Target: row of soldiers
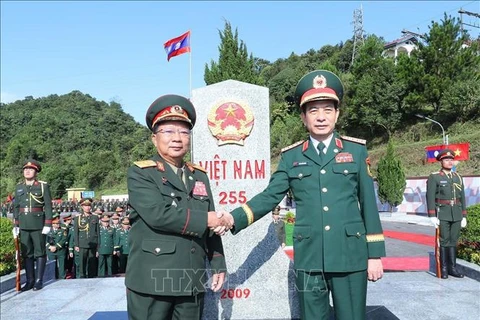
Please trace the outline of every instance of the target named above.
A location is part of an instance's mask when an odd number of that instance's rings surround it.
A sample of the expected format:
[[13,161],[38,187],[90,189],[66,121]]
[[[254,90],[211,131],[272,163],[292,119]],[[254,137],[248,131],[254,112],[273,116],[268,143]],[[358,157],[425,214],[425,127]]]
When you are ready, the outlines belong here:
[[[128,200],[125,199],[121,200],[116,199],[114,200],[106,199],[108,200],[92,200],[92,207],[94,208],[94,212],[97,213],[100,211],[103,212],[127,211],[130,209],[128,205]],[[75,200],[62,201],[52,200],[52,211],[57,213],[76,212],[80,212],[80,203]],[[14,203],[11,198],[1,204],[1,213],[2,217],[7,217],[7,213],[13,214]]]
[[74,217],[69,213],[63,217],[63,224],[60,223],[60,214],[54,213],[52,221],[52,228],[47,235],[46,247],[48,259],[56,261],[56,278],[61,279],[67,278],[67,274],[77,278],[89,278],[109,276],[119,273],[125,273],[128,260],[129,248],[128,240],[130,225],[128,217],[123,215],[123,211],[118,206],[115,214],[105,214],[99,207],[93,214],[92,209],[93,200],[86,197],[79,202],[79,214]]

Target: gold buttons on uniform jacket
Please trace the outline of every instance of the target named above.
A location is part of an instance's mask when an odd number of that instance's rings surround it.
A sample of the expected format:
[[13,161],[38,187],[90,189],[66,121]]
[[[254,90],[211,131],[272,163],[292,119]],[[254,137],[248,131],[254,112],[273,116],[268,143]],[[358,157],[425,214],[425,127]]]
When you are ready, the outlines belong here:
[[326,227],[325,225],[325,230],[328,231],[330,230],[330,226],[328,224]]
[[345,169],[343,172],[344,174],[348,174],[349,172],[349,171]]
[[299,178],[302,178],[303,176],[302,172],[301,174],[300,172],[298,175]]
[[154,249],[156,250],[155,251],[157,254],[160,253],[161,249],[158,247]]
[[329,210],[328,206],[324,206],[323,209],[324,211],[328,211]]
[[326,172],[323,168],[320,172],[321,174],[325,174]]
[[173,198],[175,195],[175,193],[172,192],[171,195]]
[[328,191],[326,187],[324,187],[323,189],[322,187],[322,192],[326,193]]

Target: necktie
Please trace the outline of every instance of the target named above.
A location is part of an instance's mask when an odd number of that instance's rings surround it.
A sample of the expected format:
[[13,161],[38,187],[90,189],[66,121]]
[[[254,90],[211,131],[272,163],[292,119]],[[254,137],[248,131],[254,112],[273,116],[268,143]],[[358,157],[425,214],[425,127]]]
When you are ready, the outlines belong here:
[[183,184],[184,184],[183,177],[183,169],[179,168],[177,170],[177,174],[179,178],[182,183]]
[[323,159],[324,154],[323,149],[325,148],[325,144],[323,142],[319,142],[319,145],[318,143],[317,148],[319,152],[319,156],[322,161]]

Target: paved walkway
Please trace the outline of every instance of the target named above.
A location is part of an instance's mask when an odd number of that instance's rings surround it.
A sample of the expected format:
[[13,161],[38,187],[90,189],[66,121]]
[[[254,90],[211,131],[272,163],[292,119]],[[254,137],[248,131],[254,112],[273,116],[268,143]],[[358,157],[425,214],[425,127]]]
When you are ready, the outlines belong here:
[[[480,320],[480,282],[468,277],[460,279],[450,277],[446,280],[439,279],[427,271],[416,272],[386,272],[383,279],[374,283],[369,283],[367,301],[370,311],[382,306],[395,316],[386,317],[380,319],[423,320]],[[64,280],[47,283],[44,289],[38,292],[17,293],[13,290],[8,291],[0,296],[1,313],[0,318],[11,320],[53,320],[58,319],[77,320],[118,320],[127,319],[124,278],[100,278],[94,279]],[[383,230],[433,235],[434,229],[427,218],[402,214],[393,214],[389,217],[382,216]],[[424,258],[433,250],[433,246],[419,244],[397,239],[386,238],[387,256],[404,257],[417,257]],[[369,320],[379,320],[379,317],[369,316]]]

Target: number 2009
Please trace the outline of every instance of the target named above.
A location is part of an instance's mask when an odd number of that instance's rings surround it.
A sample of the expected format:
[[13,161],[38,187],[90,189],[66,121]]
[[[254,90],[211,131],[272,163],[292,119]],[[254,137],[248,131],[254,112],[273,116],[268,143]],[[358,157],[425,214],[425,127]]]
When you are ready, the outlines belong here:
[[238,203],[242,204],[246,203],[247,199],[245,193],[247,192],[243,191],[231,191],[228,193],[223,191],[219,193],[220,199],[219,203],[223,205],[228,204],[234,204]]
[[227,289],[229,290],[223,289],[221,292],[221,299],[240,299],[245,298],[246,300],[249,296],[251,292],[250,289],[246,288],[244,289]]

